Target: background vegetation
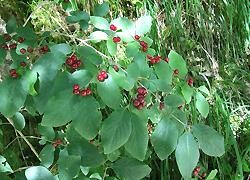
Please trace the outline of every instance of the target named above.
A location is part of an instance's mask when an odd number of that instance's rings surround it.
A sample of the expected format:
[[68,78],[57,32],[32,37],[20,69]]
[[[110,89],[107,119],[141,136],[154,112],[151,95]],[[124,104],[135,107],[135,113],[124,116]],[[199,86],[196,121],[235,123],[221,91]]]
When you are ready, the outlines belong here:
[[[218,169],[217,179],[249,179],[250,167],[250,65],[249,56],[250,58],[250,1],[246,0],[207,0],[203,1],[199,0],[117,0],[108,0],[111,10],[110,17],[127,16],[132,19],[140,16],[146,12],[150,14],[154,19],[151,34],[154,40],[153,48],[157,50],[160,54],[168,54],[171,49],[173,49],[185,57],[187,61],[196,85],[207,83],[210,91],[209,101],[211,106],[210,110],[210,114],[205,123],[213,127],[225,137],[226,154],[220,158],[214,158],[202,157],[201,164],[205,171],[209,172],[214,169]],[[2,19],[6,20],[12,15],[18,17],[18,21],[25,22],[31,13],[32,15],[29,22],[33,24],[37,32],[48,30],[67,34],[71,33],[70,29],[65,29],[64,13],[61,8],[56,2],[36,0],[19,1],[11,0],[6,1],[0,0],[0,15]],[[0,153],[4,155],[10,163],[15,165],[14,169],[25,165],[20,157],[24,156],[28,159],[36,159],[18,136],[3,122],[0,126],[0,137],[4,143],[0,145]],[[166,162],[155,161],[151,166],[153,170],[151,174],[153,179],[178,179],[178,174],[175,161],[170,159]],[[72,7],[92,11],[94,6],[99,1],[95,0],[71,0]],[[29,124],[25,129],[24,134],[35,134],[37,130],[33,129],[33,124],[36,120],[30,119]],[[196,119],[199,116],[191,111],[189,118]],[[53,37],[60,42],[61,37]],[[31,141],[38,142],[36,138]],[[7,148],[13,150],[7,152]]]

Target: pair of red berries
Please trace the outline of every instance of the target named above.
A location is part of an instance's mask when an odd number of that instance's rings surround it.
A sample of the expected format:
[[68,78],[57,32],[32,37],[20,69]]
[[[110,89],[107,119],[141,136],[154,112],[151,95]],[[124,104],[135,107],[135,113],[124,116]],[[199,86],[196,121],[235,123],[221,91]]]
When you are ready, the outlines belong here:
[[145,98],[147,94],[147,92],[146,88],[142,87],[138,87],[137,90],[137,97],[138,98],[134,99],[133,103],[134,107],[135,107],[139,110],[141,110],[146,105]]
[[153,56],[147,55],[147,57],[150,61],[150,62],[152,65],[160,62],[161,58],[161,56]]
[[52,146],[55,148],[62,144],[63,143],[61,139],[58,139],[52,143]]
[[144,52],[146,52],[148,48],[148,44],[144,41],[140,41],[141,50]]
[[92,90],[89,88],[84,89],[80,90],[80,88],[79,84],[75,84],[74,86],[73,84],[73,94],[77,95],[86,96],[90,96],[92,94]]
[[71,56],[67,58],[65,63],[73,69],[76,69],[80,67],[82,63],[81,64],[81,59],[80,61],[74,53],[72,56],[71,54]]
[[48,45],[43,45],[45,46],[40,47],[39,52],[40,54],[44,54],[48,52],[49,50],[49,49]]
[[108,75],[106,71],[102,70],[102,72],[101,70],[97,76],[98,81],[102,82],[106,80],[105,79],[109,78],[108,77]]
[[11,77],[13,78],[17,78],[18,77],[18,73],[17,73],[16,69],[11,69],[9,72]]
[[190,77],[187,82],[189,86],[193,86],[193,81],[194,83],[193,78]]
[[206,174],[204,171],[200,176],[199,176],[199,172],[200,173],[201,168],[198,166],[193,170],[193,174],[195,177],[196,175],[197,177],[198,175],[201,180],[202,178],[203,180],[206,176]]
[[[121,40],[121,38],[117,36],[113,37],[113,42],[115,43],[119,43]],[[110,25],[110,30],[115,31],[117,30],[117,27],[113,24]]]

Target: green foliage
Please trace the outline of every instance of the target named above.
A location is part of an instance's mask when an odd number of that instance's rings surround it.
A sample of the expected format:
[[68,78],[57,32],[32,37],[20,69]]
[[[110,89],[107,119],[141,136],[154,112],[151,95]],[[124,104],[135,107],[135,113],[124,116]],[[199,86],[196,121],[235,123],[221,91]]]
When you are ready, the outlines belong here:
[[[105,3],[94,8],[94,16],[90,16],[84,11],[76,10],[70,12],[66,19],[69,24],[79,24],[82,29],[90,31],[89,39],[85,41],[75,35],[70,36],[74,41],[66,43],[45,42],[42,35],[30,29],[16,29],[11,20],[8,26],[9,32],[26,37],[27,32],[34,36],[18,43],[17,47],[10,51],[13,62],[11,68],[15,69],[17,76],[11,71],[3,80],[0,85],[0,95],[1,99],[0,110],[6,121],[13,122],[13,126],[18,132],[28,127],[31,122],[25,122],[25,118],[29,116],[40,121],[32,122],[36,126],[39,142],[43,146],[38,156],[41,163],[26,170],[25,175],[28,180],[43,179],[55,179],[51,172],[60,179],[87,178],[96,177],[104,179],[109,176],[113,178],[118,177],[122,179],[140,179],[150,176],[151,169],[148,164],[153,156],[165,161],[175,151],[176,161],[180,172],[184,179],[189,179],[199,160],[199,148],[209,156],[220,156],[224,154],[224,138],[214,130],[204,125],[199,125],[186,117],[189,109],[184,104],[195,103],[197,109],[203,118],[208,117],[209,105],[202,93],[209,95],[207,89],[201,86],[196,90],[187,80],[187,68],[186,61],[177,52],[172,51],[168,54],[169,62],[164,61],[165,57],[159,57],[157,51],[150,47],[155,41],[148,37],[152,23],[151,16],[145,15],[134,21],[124,17],[119,17],[110,21],[104,17],[110,7]],[[0,50],[0,58],[4,58],[9,50]],[[153,58],[160,58],[159,62],[151,63],[149,56]],[[116,31],[110,28],[111,23],[117,27]],[[20,61],[26,61],[26,66],[20,66]],[[113,37],[121,37],[119,42],[114,41]],[[134,37],[136,34],[141,36],[139,40]],[[101,52],[101,47],[105,47],[106,52]],[[33,152],[37,151],[28,143]],[[8,172],[12,173],[12,169],[8,166]],[[17,42],[13,36],[11,42]],[[195,102],[191,101],[195,94]],[[83,169],[89,169],[86,173]],[[31,46],[33,51],[29,51]],[[198,139],[198,144],[194,138]],[[56,166],[56,171],[52,168]],[[175,73],[177,69],[179,73]]]

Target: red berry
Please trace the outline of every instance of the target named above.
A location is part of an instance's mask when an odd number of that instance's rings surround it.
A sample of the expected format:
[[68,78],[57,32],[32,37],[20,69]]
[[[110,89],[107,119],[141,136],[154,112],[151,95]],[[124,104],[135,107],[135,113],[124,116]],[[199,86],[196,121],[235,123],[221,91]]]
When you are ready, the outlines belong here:
[[147,47],[148,46],[146,42],[144,41],[140,41],[140,45],[143,47]]
[[16,72],[16,69],[13,69],[9,70],[9,73],[11,74]]
[[5,40],[6,41],[10,41],[11,40],[11,36],[9,34],[5,34],[3,35]]
[[119,71],[119,67],[117,65],[113,65],[113,69],[117,72]]
[[79,84],[74,84],[73,86],[73,90],[79,90],[80,88]]
[[188,80],[188,84],[189,86],[193,86],[193,79],[190,77]]
[[16,69],[12,69],[8,72],[10,72],[10,76],[13,78],[17,78],[18,76],[17,71],[16,73]]
[[147,52],[147,47],[142,47],[142,51],[145,52]]
[[194,169],[193,174],[194,176],[198,176],[199,174],[199,172],[195,170]]
[[160,102],[159,109],[162,110],[163,110],[165,106],[164,102]]
[[76,63],[78,66],[79,67],[80,67],[82,63],[81,62],[80,60],[77,60]]
[[73,69],[77,69],[79,67],[77,63],[73,63],[71,67]]
[[206,172],[203,172],[201,176],[203,178],[207,177],[206,176]]
[[150,61],[153,57],[152,56],[148,54],[147,57]]
[[135,108],[139,109],[137,110],[142,110],[143,109],[143,105],[141,104]]
[[179,108],[177,109],[180,109],[181,110],[183,106],[181,105],[177,107]]
[[80,96],[87,96],[87,91],[86,90],[82,90],[80,94],[82,95]]
[[143,104],[145,102],[144,97],[142,98],[138,98],[137,100],[141,103],[139,104]]
[[67,57],[66,64],[70,66],[75,62],[70,58],[70,57],[68,59]]
[[25,39],[23,37],[19,37],[17,41],[20,43],[23,43]]
[[139,102],[136,98],[133,102],[133,104],[136,108],[137,107],[140,105],[140,100]]
[[80,94],[80,90],[78,89],[73,89],[73,94],[77,95]]
[[156,63],[155,58],[152,58],[150,61],[151,64],[155,64]]
[[92,94],[92,90],[89,88],[87,88],[86,91],[86,93],[88,96]]
[[18,46],[16,45],[18,44],[14,43],[10,45],[9,46],[10,49],[14,49]]
[[141,94],[137,94],[137,98],[139,99],[140,98],[145,98],[145,95]]
[[140,36],[139,35],[135,35],[134,38],[135,40],[139,40],[140,38]]
[[103,76],[104,79],[107,79],[108,77],[108,75],[106,71],[102,70],[99,74],[102,76]]
[[155,56],[154,58],[156,63],[159,63],[161,59],[161,57],[159,56]]
[[25,54],[26,53],[26,49],[22,48],[21,47],[20,52],[21,54]]
[[10,49],[8,48],[10,47],[6,44],[2,45],[2,48],[6,50]]
[[33,52],[33,48],[32,47],[28,47],[27,50],[30,54],[31,53]]
[[97,77],[98,81],[102,82],[106,79],[100,74],[98,74]]
[[113,42],[115,43],[119,43],[121,40],[121,38],[119,37],[113,37]]
[[179,74],[179,70],[177,69],[174,70],[174,75],[178,75]]
[[74,54],[73,54],[69,57],[75,62],[77,60],[77,56]]
[[110,30],[115,31],[117,30],[117,27],[113,24],[110,25]]
[[27,63],[26,65],[26,62],[20,62],[20,64],[22,67],[26,67]]
[[138,87],[137,89],[137,93],[143,95],[147,94],[147,90],[143,87]]
[[200,166],[198,166],[195,168],[195,172],[196,171],[199,173],[201,169]]
[[163,60],[168,63],[169,62],[169,58],[167,57]]
[[48,45],[44,45],[43,47],[43,51],[46,52],[50,51],[49,50],[49,49]]

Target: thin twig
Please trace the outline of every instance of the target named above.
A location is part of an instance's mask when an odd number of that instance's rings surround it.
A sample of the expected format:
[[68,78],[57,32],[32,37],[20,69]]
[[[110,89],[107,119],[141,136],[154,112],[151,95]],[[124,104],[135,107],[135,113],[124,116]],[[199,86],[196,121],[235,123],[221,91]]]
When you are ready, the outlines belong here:
[[[21,154],[26,166],[28,166],[26,159],[23,152],[21,143],[20,142],[19,138],[17,138],[17,139],[21,153]],[[18,137],[17,131],[15,130],[16,137]]]

